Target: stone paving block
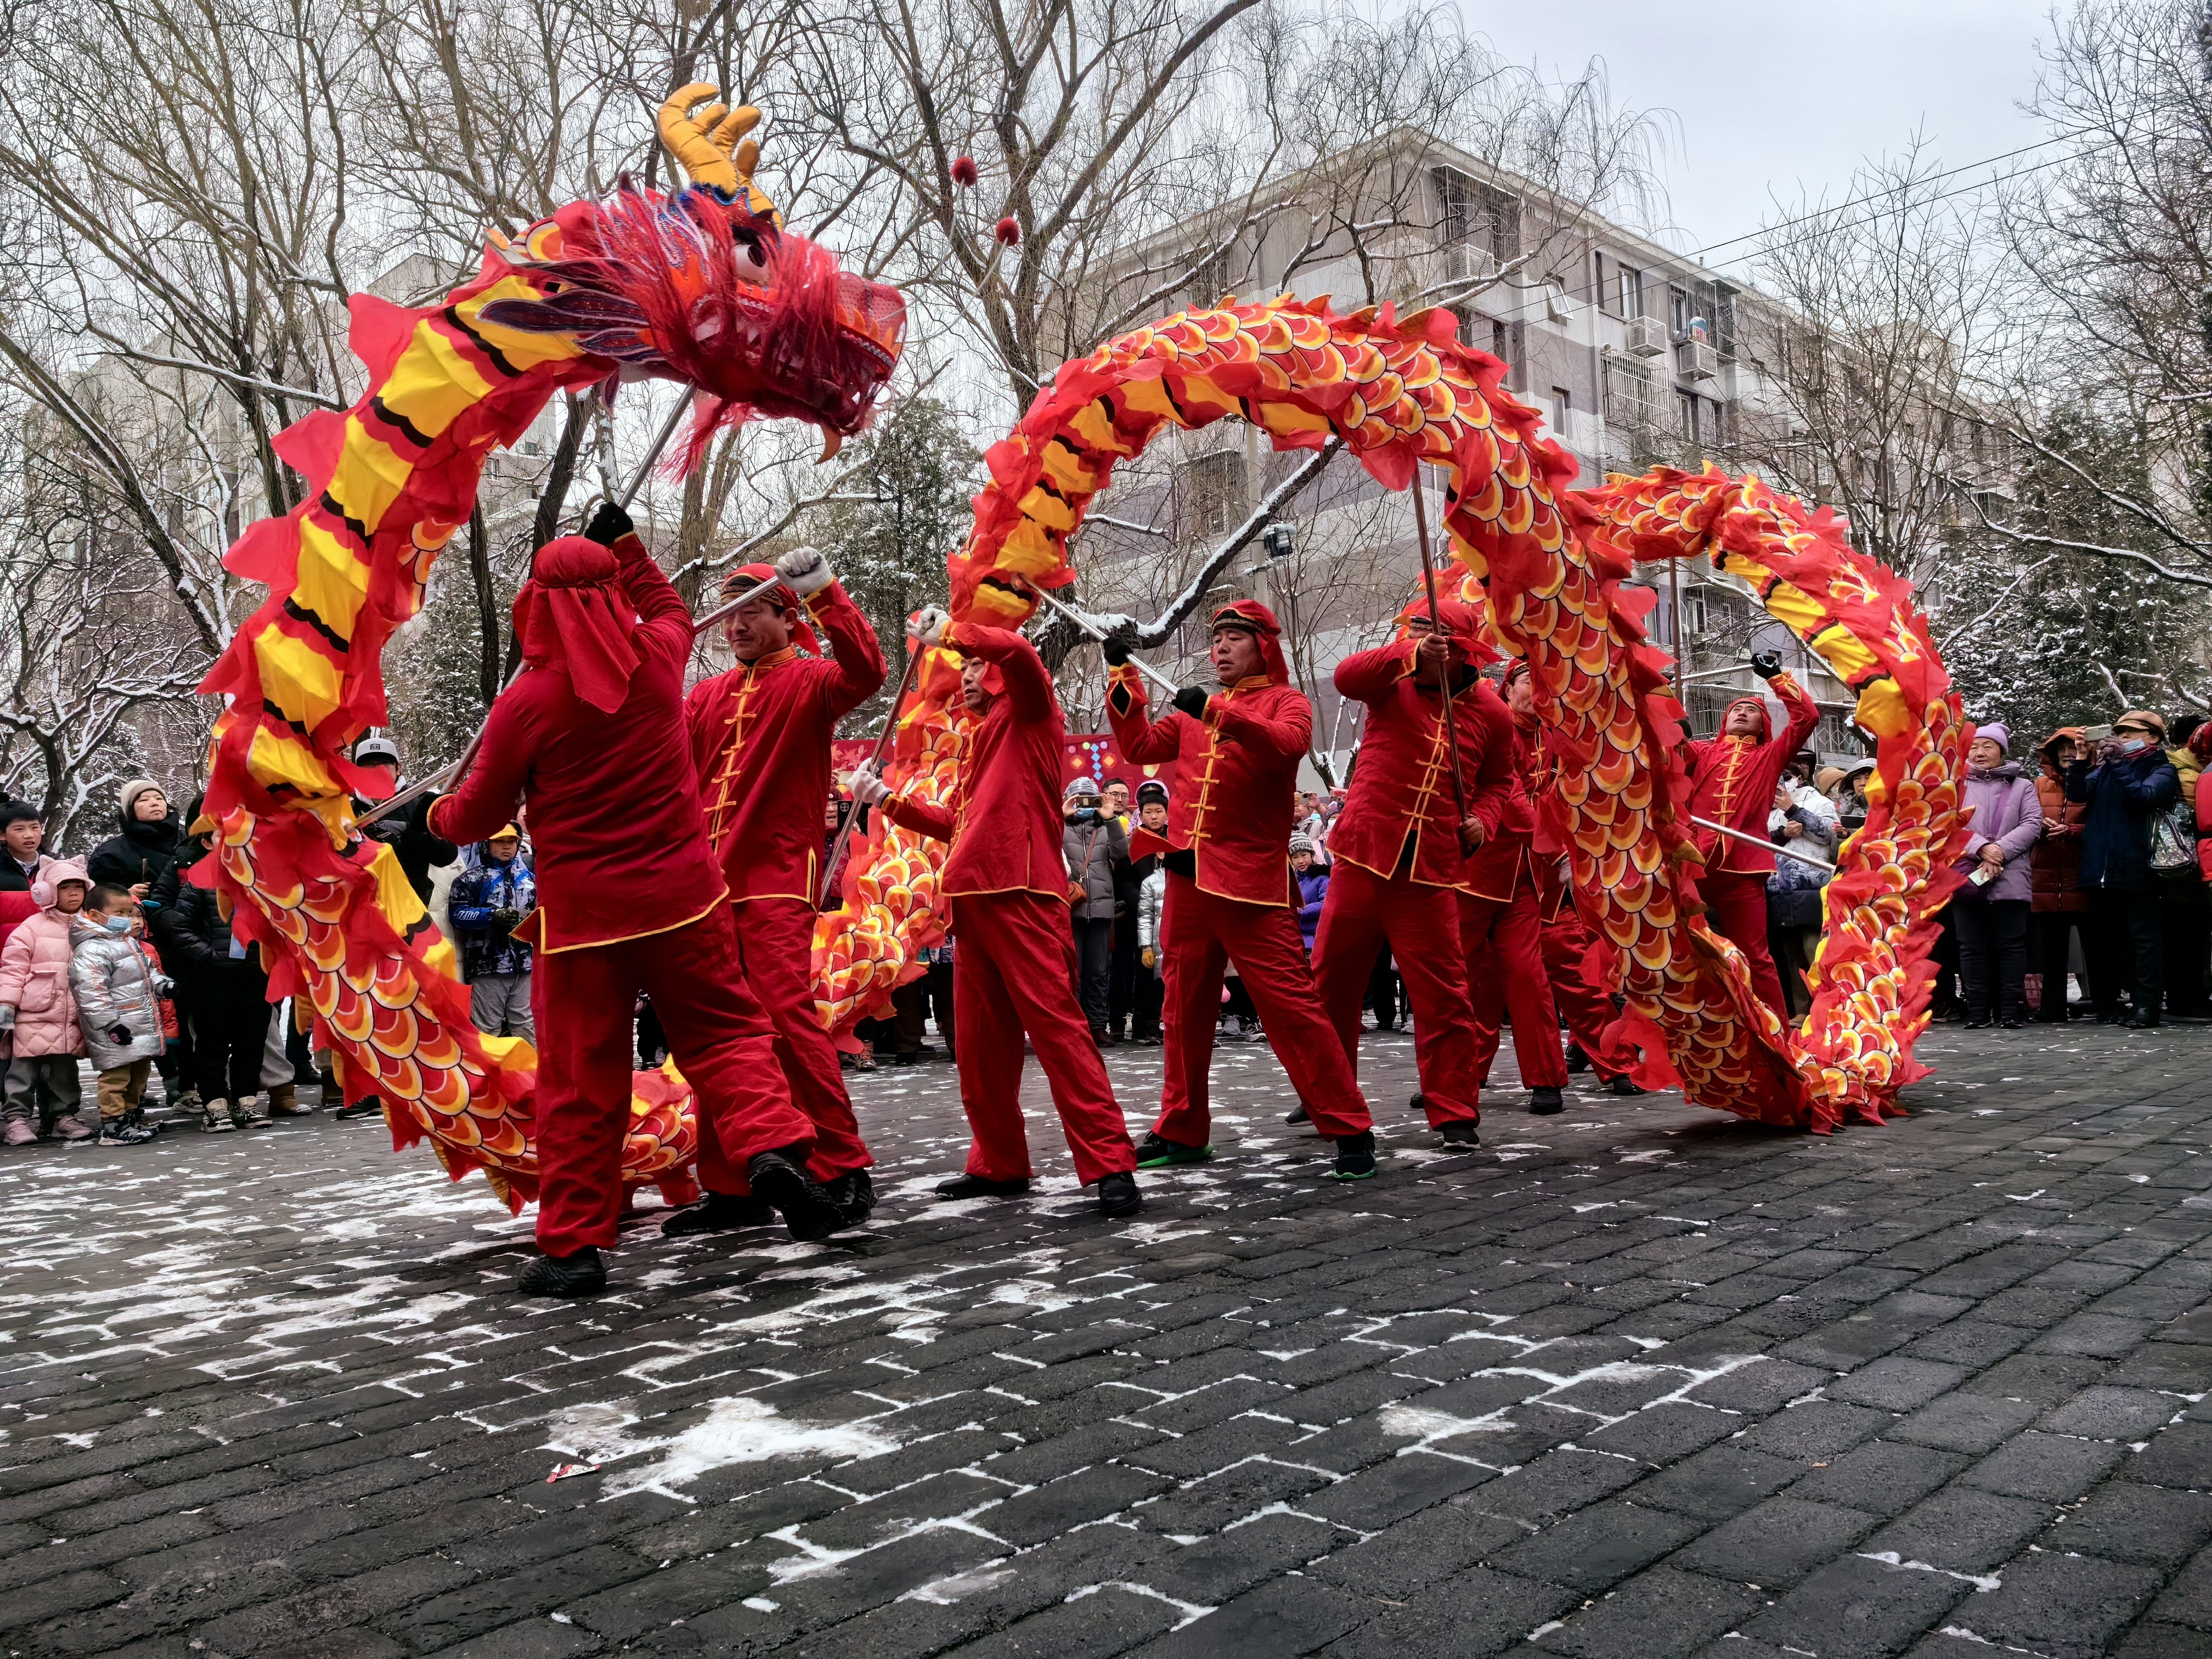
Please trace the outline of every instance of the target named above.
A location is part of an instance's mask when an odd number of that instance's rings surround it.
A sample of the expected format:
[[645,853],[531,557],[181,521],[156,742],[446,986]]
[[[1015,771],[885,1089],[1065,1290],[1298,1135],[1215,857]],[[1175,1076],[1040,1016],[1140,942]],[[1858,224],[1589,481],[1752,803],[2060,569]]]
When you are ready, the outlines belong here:
[[1818,1463],[1790,1488],[1792,1497],[1887,1516],[1899,1514],[1954,1477],[1970,1461],[1966,1455],[1903,1443],[1876,1438],[1823,1464]]
[[1373,1601],[1355,1597],[1310,1577],[1285,1575],[1236,1597],[1194,1623],[1130,1651],[1142,1659],[1218,1659],[1236,1654],[1302,1656],[1322,1650],[1345,1632],[1360,1626],[1380,1610]]
[[1945,1450],[1978,1453],[1988,1451],[2039,1416],[2037,1407],[2021,1401],[1960,1393],[1944,1396],[1883,1431],[1885,1437],[1929,1445]]
[[1668,1565],[1768,1589],[1794,1583],[1844,1550],[1878,1525],[1880,1517],[1857,1510],[1778,1495],[1713,1528],[1669,1560]]
[[2051,1503],[2068,1502],[2105,1478],[2125,1454],[2124,1448],[2111,1443],[2029,1431],[2012,1438],[1960,1476],[1962,1484]]
[[2131,1627],[2110,1651],[2112,1659],[2202,1659],[2204,1650],[2205,1633],[2183,1626],[2145,1619]]
[[1173,1627],[1187,1615],[1161,1599],[1110,1583],[1044,1610],[1003,1631],[963,1645],[961,1651],[977,1659],[1090,1659],[1118,1653]]
[[1704,1522],[1665,1510],[1616,1501],[1593,1504],[1489,1557],[1490,1565],[1520,1576],[1559,1584],[1591,1595],[1605,1590],[1697,1536],[1705,1529]]
[[1814,1392],[1835,1378],[1832,1370],[1764,1358],[1754,1364],[1741,1367],[1691,1390],[1688,1398],[1711,1406],[1753,1414],[1763,1414],[1778,1410],[1790,1401]]
[[1958,1486],[1938,1492],[1859,1546],[1867,1553],[1893,1553],[1905,1561],[1921,1561],[1954,1572],[1984,1573],[2002,1565],[2041,1531],[2056,1512],[2051,1505]]
[[1593,1433],[1578,1436],[1576,1443],[1586,1448],[1632,1457],[1653,1465],[1667,1464],[1738,1432],[1744,1426],[1744,1419],[1719,1410],[1671,1401],[1642,1409]]
[[2036,1334],[2031,1329],[1966,1317],[1939,1327],[1917,1338],[1900,1351],[1904,1356],[1960,1364],[1973,1370],[1987,1366],[2026,1345]]
[[1479,1659],[1524,1644],[1530,1632],[1583,1600],[1579,1592],[1479,1566],[1445,1582],[1409,1608],[1389,1610],[1325,1650],[1330,1659]]
[[2176,1623],[2207,1632],[2212,1632],[2212,1547],[2201,1550],[2168,1584],[2151,1611],[2152,1619]]
[[1823,1399],[1807,1401],[1784,1409],[1743,1432],[1735,1442],[1744,1448],[1778,1456],[1806,1460],[1832,1459],[1857,1443],[1890,1428],[1898,1420],[1893,1413]]
[[1861,1556],[1846,1556],[1820,1570],[1767,1607],[1745,1620],[1740,1627],[1746,1639],[1767,1643],[1781,1650],[1818,1655],[1820,1659],[1875,1659],[1899,1653],[1975,1592],[1971,1583],[1943,1573],[1896,1567]]
[[1959,1610],[1954,1621],[1987,1642],[2017,1647],[2057,1659],[2091,1659],[2152,1601],[2161,1577],[2155,1571],[2091,1558],[2041,1554],[2024,1557],[2006,1567],[2002,1587]]
[[[570,1659],[605,1650],[604,1638],[586,1630],[553,1621],[548,1614],[507,1626],[435,1652],[438,1659]],[[402,1651],[395,1645],[391,1651]]]
[[2143,1389],[2093,1385],[2053,1409],[2039,1420],[2037,1426],[2049,1432],[2123,1441],[2142,1440],[2177,1415],[2183,1403],[2171,1396]]
[[2161,1429],[2152,1437],[2146,1449],[2129,1461],[2123,1471],[2129,1479],[2167,1486],[2212,1489],[2212,1424],[2183,1423]]
[[1542,1650],[1575,1655],[1576,1659],[1674,1659],[1695,1652],[1765,1604],[1764,1595],[1706,1576],[1657,1566],[1638,1574],[1587,1607],[1570,1613],[1564,1622],[1535,1640]]
[[2045,1548],[2170,1569],[2179,1565],[2212,1537],[2212,1493],[2170,1490],[2123,1480],[2106,1482],[2077,1507],[2059,1516],[2044,1540]]
[[1879,1359],[1829,1384],[1823,1391],[1825,1398],[1893,1412],[1910,1412],[1956,1387],[1969,1373],[1965,1366],[1894,1356]]
[[1753,1451],[1732,1442],[1716,1445],[1627,1487],[1620,1495],[1627,1501],[1659,1506],[1706,1520],[1720,1520],[1743,1511],[1799,1478],[1806,1470],[1802,1463]]

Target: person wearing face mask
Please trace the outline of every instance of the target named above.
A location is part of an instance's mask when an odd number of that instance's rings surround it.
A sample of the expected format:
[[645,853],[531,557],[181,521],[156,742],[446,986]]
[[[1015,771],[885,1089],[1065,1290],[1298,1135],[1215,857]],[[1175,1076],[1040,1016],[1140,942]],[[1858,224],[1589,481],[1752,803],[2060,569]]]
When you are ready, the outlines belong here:
[[1082,776],[1072,781],[1064,794],[1062,848],[1069,872],[1072,928],[1077,947],[1078,992],[1095,1043],[1105,1048],[1115,1041],[1109,1025],[1112,945],[1121,877],[1129,860],[1127,833],[1117,820],[1102,812],[1100,787],[1091,777]]
[[127,887],[103,882],[94,886],[71,926],[70,987],[88,1051],[97,1074],[101,1146],[133,1146],[151,1140],[155,1132],[143,1125],[141,1103],[155,1061],[165,1046],[160,1003],[173,988],[143,938],[137,903]]
[[2069,766],[2066,798],[2084,805],[2079,884],[2090,900],[2094,957],[2091,977],[2100,1023],[2119,1022],[2124,987],[2132,992],[2129,1025],[2142,1029],[2160,1024],[2163,998],[2163,940],[2158,894],[2151,863],[2151,819],[2180,796],[2179,775],[2163,752],[2164,721],[2153,711],[2129,710],[2114,723],[2110,734]]

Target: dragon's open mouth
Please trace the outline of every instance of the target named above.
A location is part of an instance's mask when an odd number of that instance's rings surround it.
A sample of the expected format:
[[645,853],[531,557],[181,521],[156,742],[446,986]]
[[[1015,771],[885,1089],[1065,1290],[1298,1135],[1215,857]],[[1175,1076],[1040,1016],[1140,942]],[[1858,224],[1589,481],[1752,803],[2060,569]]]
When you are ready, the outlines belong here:
[[487,320],[521,331],[572,334],[585,349],[646,374],[688,383],[702,395],[683,460],[694,465],[718,430],[751,418],[797,418],[821,427],[835,443],[861,428],[896,364],[903,344],[906,305],[897,289],[840,270],[835,255],[711,186],[694,185],[669,198],[624,182],[617,194],[568,234],[556,258],[508,257],[544,284],[540,299],[498,301],[484,309]]

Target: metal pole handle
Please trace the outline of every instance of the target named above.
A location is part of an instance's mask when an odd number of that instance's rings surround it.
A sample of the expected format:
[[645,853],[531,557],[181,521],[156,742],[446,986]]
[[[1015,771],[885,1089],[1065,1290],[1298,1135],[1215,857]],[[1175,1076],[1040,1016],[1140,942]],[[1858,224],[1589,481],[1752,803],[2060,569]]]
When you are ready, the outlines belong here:
[[[918,640],[910,642],[908,660],[890,714],[864,766],[871,769],[878,766],[898,722],[909,687],[914,681],[925,648]],[[857,801],[842,823],[825,862],[822,887],[816,898],[817,910],[825,905],[842,854],[860,815]]]
[[1762,848],[1770,853],[1790,859],[1832,875],[1836,872],[1837,866],[1760,837],[1694,815],[1687,815],[1691,823],[1700,827]]
[[[1031,589],[1036,597],[1094,639],[1103,642],[1109,636],[1094,620],[1061,602],[1042,589]],[[1170,678],[1151,664],[1132,654],[1127,659],[1128,663],[1172,696],[1182,690]]]
[[[1412,485],[1417,536],[1431,626],[1440,635],[1446,631],[1438,601],[1434,568],[1431,560],[1424,487],[1417,471]],[[1455,800],[1460,823],[1470,815],[1456,738],[1453,688],[1449,682],[1449,662],[1440,677],[1440,692]]]

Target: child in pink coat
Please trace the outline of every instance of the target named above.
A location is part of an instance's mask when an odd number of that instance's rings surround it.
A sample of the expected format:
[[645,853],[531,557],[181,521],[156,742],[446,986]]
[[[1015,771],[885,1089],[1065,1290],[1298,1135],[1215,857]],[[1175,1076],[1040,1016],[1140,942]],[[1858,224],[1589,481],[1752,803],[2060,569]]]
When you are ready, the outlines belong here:
[[67,1140],[82,1139],[93,1132],[76,1116],[83,1099],[77,1064],[85,1047],[69,978],[71,918],[81,909],[90,883],[81,859],[53,861],[38,875],[31,893],[40,909],[14,929],[0,949],[0,1027],[13,1041],[4,1082],[4,1145],[18,1146],[54,1133]]

